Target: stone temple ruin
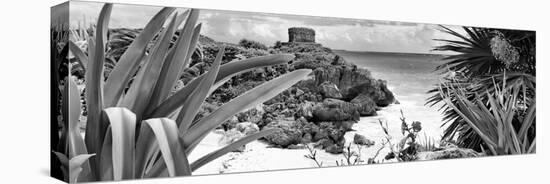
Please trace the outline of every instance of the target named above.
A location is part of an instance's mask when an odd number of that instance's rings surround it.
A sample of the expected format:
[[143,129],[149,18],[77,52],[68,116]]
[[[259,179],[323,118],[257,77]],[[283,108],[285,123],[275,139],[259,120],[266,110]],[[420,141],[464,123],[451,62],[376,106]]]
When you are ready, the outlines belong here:
[[298,42],[315,43],[315,32],[314,30],[310,28],[298,27],[293,27],[288,29],[289,42]]

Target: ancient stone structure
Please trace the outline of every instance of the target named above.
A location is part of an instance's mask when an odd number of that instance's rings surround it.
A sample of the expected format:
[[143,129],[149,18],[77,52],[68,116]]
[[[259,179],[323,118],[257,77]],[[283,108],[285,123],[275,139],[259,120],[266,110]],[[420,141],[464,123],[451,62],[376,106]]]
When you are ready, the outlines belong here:
[[293,27],[288,29],[289,41],[290,42],[305,42],[314,43],[315,41],[315,32],[314,30],[310,28],[298,27]]

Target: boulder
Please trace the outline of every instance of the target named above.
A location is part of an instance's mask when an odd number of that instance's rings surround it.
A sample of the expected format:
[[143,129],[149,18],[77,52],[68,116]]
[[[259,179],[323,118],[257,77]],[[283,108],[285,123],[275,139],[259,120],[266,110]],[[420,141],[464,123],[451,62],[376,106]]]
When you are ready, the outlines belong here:
[[326,138],[324,139],[322,139],[317,142],[314,146],[316,148],[320,148],[322,149],[327,148],[333,145],[334,145],[334,141],[330,139]]
[[235,128],[242,133],[246,135],[250,135],[259,132],[259,128],[258,125],[255,124],[250,122],[240,122],[242,123],[238,123]]
[[275,133],[273,133],[265,137],[265,138],[269,143],[280,146],[285,147],[289,146],[288,145],[300,143],[302,138],[302,132],[299,128],[299,127],[295,121],[277,120],[270,123],[263,128],[272,128],[276,129]]
[[316,103],[311,102],[307,101],[305,102],[300,104],[300,106],[296,113],[298,117],[303,117],[307,119],[311,119],[313,116],[313,110],[315,106]]
[[304,149],[307,147],[303,144],[291,144],[293,145],[290,145],[286,148],[289,149]]
[[339,154],[343,153],[343,146],[336,144],[334,144],[329,146],[324,150],[328,153],[335,154]]
[[454,146],[450,147],[444,148],[440,150],[428,152],[419,152],[415,155],[417,156],[417,160],[435,160],[446,159],[463,158],[480,157],[485,155],[481,153],[479,153],[471,149],[461,148]]
[[311,134],[309,133],[305,133],[302,137],[301,142],[305,144],[310,143],[311,143],[313,138]]
[[354,86],[350,88],[346,94],[346,99],[353,99],[361,95],[367,96],[371,98],[376,104],[378,106],[384,107],[395,102],[395,98],[392,92],[388,89],[386,85],[386,81],[383,80],[369,79],[360,84]]
[[225,130],[229,130],[235,128],[236,126],[239,122],[238,118],[236,116],[232,116],[232,117],[223,123],[222,126],[224,129]]
[[263,104],[258,104],[258,105],[244,112],[239,113],[235,115],[241,123],[242,122],[250,122],[256,124],[260,121],[261,121],[264,113],[265,113],[264,106]]
[[354,104],[340,100],[334,99],[324,99],[323,103],[317,104],[313,109],[312,113],[313,117],[312,120],[317,122],[324,121],[340,121],[353,120],[358,121],[360,117],[358,110],[358,106]]
[[365,136],[359,134],[355,134],[354,137],[353,142],[356,144],[365,146],[369,147],[375,144],[375,142],[366,138]]
[[323,95],[324,98],[329,98],[340,99],[343,97],[338,88],[335,84],[329,81],[326,81],[319,85],[320,92],[322,96]]
[[363,93],[362,93],[357,96],[357,97],[354,98],[349,102],[360,105],[358,111],[361,116],[373,116],[377,115],[376,110],[377,106],[375,102],[367,95]]
[[[244,137],[245,137],[245,134],[242,133],[236,129],[233,129],[226,131],[220,139],[218,143],[222,146],[228,145],[239,140]],[[236,150],[234,151],[238,151],[241,152],[245,150],[245,145],[244,145]]]

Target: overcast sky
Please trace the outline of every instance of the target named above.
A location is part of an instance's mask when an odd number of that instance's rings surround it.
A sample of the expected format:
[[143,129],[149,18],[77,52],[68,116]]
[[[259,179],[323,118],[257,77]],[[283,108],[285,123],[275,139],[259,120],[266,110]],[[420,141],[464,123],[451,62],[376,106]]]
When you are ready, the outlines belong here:
[[[416,53],[429,53],[432,48],[440,43],[431,40],[435,38],[454,39],[438,30],[438,25],[397,22],[319,17],[272,14],[211,10],[201,10],[199,21],[203,24],[201,33],[218,41],[236,43],[243,38],[255,40],[271,46],[277,41],[288,41],[288,27],[312,27],[316,32],[316,42],[320,43],[329,48],[357,51],[409,52]],[[142,28],[153,15],[160,10],[160,7],[151,6],[114,4],[109,27]],[[86,22],[95,22],[103,3],[85,2],[72,1],[70,7],[70,17],[72,26]],[[449,26],[453,29],[460,30],[458,26]],[[177,11],[184,11],[183,7]]]

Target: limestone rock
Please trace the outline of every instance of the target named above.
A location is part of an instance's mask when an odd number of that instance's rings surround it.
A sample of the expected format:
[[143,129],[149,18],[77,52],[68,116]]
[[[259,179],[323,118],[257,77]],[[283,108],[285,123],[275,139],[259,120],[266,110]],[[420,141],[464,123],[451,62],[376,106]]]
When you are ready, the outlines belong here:
[[250,122],[241,122],[236,125],[236,129],[242,133],[246,135],[250,135],[259,132],[259,128],[258,125],[255,124]]
[[369,147],[375,144],[375,142],[366,138],[365,136],[359,134],[355,134],[354,136],[354,140],[353,141],[355,144],[367,146]]
[[444,148],[441,150],[429,152],[420,152],[416,154],[417,158],[417,160],[435,160],[446,159],[463,158],[478,157],[485,156],[481,153],[479,153],[471,149],[462,148],[454,147],[447,147],[449,148]]
[[358,104],[360,108],[358,110],[360,115],[363,116],[372,116],[377,115],[376,110],[377,106],[375,102],[367,95],[362,93],[363,94],[361,94],[354,98],[349,102],[353,103]]
[[[226,131],[220,139],[218,143],[223,146],[228,145],[239,140],[245,136],[246,135],[242,133],[236,129],[232,129],[227,131]],[[245,145],[244,145],[236,150],[237,151],[241,152],[245,150]]]
[[276,129],[275,133],[269,135],[264,138],[270,143],[284,147],[287,147],[288,145],[300,143],[302,136],[302,132],[296,122],[292,121],[278,120],[270,123],[263,128],[272,128]]
[[318,122],[321,121],[340,121],[353,120],[358,121],[360,117],[358,110],[358,106],[351,103],[340,100],[334,99],[326,99],[321,103],[316,105],[313,109],[313,120]]
[[329,81],[326,81],[319,85],[321,96],[322,94],[324,98],[329,98],[340,99],[343,97],[338,88],[335,84]]

